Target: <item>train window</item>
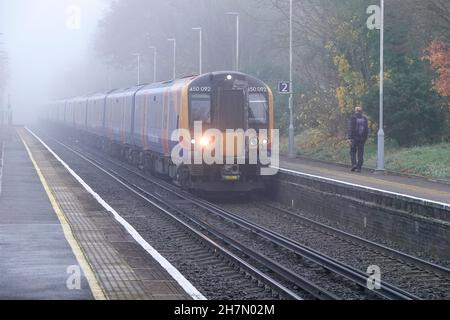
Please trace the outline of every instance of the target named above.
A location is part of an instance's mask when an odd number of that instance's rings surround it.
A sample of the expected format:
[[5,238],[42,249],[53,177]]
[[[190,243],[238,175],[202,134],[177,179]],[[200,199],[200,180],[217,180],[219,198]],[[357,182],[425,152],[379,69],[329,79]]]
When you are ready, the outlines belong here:
[[207,124],[211,124],[211,95],[207,94],[193,94],[191,97],[191,108],[190,113],[192,122],[199,121]]
[[268,114],[268,102],[265,95],[261,93],[253,93],[249,95],[249,122],[259,124],[267,124]]

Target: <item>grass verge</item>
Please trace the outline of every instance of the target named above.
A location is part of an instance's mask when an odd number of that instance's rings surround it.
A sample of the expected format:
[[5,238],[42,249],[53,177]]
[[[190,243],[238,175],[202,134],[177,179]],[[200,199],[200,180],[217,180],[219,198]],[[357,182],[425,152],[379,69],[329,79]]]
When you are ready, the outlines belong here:
[[[436,179],[450,181],[450,144],[446,143],[408,148],[402,148],[392,142],[386,142],[386,169],[390,171],[411,175],[416,175],[431,179]],[[350,165],[349,147],[344,139],[334,137],[326,136],[317,131],[310,130],[296,137],[296,149],[298,155],[313,159],[342,164]],[[366,146],[365,167],[374,169],[376,168],[377,148],[375,141],[369,141]],[[281,154],[287,154],[287,138],[282,137],[280,142]]]

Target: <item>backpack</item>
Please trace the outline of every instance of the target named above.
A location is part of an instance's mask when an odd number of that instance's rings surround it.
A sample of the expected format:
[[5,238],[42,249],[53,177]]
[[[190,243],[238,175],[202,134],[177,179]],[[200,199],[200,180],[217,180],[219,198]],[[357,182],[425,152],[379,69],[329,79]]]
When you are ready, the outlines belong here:
[[366,126],[365,118],[357,118],[356,121],[356,133],[357,137],[362,138],[364,137]]

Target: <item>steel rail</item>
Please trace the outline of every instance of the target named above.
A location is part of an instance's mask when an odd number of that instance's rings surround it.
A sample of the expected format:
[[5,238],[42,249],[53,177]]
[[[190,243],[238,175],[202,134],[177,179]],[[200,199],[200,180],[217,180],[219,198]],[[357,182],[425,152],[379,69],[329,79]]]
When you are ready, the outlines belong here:
[[[260,236],[261,237],[295,253],[315,263],[320,265],[326,269],[343,277],[357,284],[367,290],[367,283],[368,275],[359,270],[344,264],[319,252],[298,243],[282,235],[257,225],[204,200],[196,198],[190,194],[179,189],[175,190],[173,186],[165,182],[163,183],[150,178],[137,171],[129,169],[123,165],[109,159],[104,159],[107,161],[137,175],[146,181],[158,186],[171,193],[198,206],[211,213],[226,219],[238,226]],[[382,289],[370,291],[383,298],[394,300],[420,300],[420,298],[401,289],[387,282],[383,282],[381,288]],[[77,154],[79,153],[62,143],[54,139],[58,143]],[[96,165],[100,170],[105,171],[101,166]],[[79,155],[84,158],[81,154]]]
[[[303,300],[300,296],[291,290],[234,254],[213,240],[189,225],[161,206],[161,204],[170,208],[183,216],[199,228],[202,229],[220,239],[226,244],[230,246],[263,265],[282,278],[286,281],[290,282],[318,299],[325,300],[335,300],[340,299],[326,290],[299,276],[278,263],[241,244],[218,231],[218,230],[183,212],[168,201],[163,199],[159,196],[150,193],[135,184],[130,182],[124,177],[115,171],[110,169],[103,168],[101,163],[96,160],[91,158],[55,139],[53,140],[97,168],[110,177],[118,182],[138,197],[147,202],[199,237],[213,247],[222,253],[231,260],[250,272],[256,278],[263,282],[267,283],[273,288],[290,298],[298,300]],[[158,201],[160,204],[153,202]]]
[[[301,256],[308,259],[345,278],[356,283],[362,287],[367,289],[367,285],[368,275],[359,270],[349,266],[323,254],[317,251],[307,247],[280,234],[262,227],[225,210],[215,205],[202,200],[195,200],[206,209],[210,209],[211,213],[227,218],[243,228],[250,230],[264,238],[268,239],[282,247],[292,251]],[[420,298],[401,289],[387,282],[383,282],[381,288],[372,292],[387,299],[396,300],[420,300]]]
[[372,248],[393,258],[397,258],[415,265],[419,265],[430,272],[437,273],[446,277],[450,277],[450,269],[405,253],[386,246],[364,238],[352,234],[324,224],[283,208],[269,204],[264,204],[262,205],[286,214],[300,220],[300,223],[308,224],[311,226],[324,231],[336,234],[351,241],[353,241]]
[[[344,264],[319,252],[302,245],[284,236],[262,227],[255,224],[223,209],[209,202],[194,197],[190,194],[180,190],[174,190],[172,185],[155,181],[140,173],[126,167],[111,160],[107,160],[124,169],[134,173],[149,182],[155,184],[169,192],[174,193],[178,196],[195,204],[201,207],[209,212],[219,216],[224,217],[241,227],[254,233],[276,244],[318,264],[330,271],[340,275],[345,278],[359,285],[367,290],[367,283],[368,275],[357,269]],[[395,300],[420,300],[420,298],[401,289],[387,282],[383,282],[381,289],[372,291],[375,294],[387,299]]]
[[[164,189],[180,197],[193,203],[211,213],[225,218],[237,225],[258,235],[276,244],[318,264],[330,271],[340,275],[367,290],[367,283],[368,275],[357,269],[340,262],[317,251],[307,247],[282,235],[255,224],[223,209],[209,202],[196,198],[190,194],[179,189],[174,191],[172,184],[164,183],[151,179],[139,172],[128,168],[121,164],[109,159],[104,159],[124,169],[137,175],[143,179]],[[394,300],[420,300],[420,298],[397,287],[387,282],[383,282],[381,288],[382,289],[370,291],[375,294],[387,299]]]

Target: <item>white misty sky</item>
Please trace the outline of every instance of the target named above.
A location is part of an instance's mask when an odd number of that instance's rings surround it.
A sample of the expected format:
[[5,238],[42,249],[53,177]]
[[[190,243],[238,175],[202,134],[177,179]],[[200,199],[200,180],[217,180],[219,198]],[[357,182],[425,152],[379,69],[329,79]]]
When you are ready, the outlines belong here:
[[[32,120],[35,115],[31,110],[36,109],[49,98],[50,85],[67,70],[73,69],[75,65],[84,59],[88,59],[87,51],[92,43],[92,37],[99,21],[107,7],[109,0],[0,0],[0,33],[4,34],[1,38],[2,46],[0,50],[7,50],[10,60],[10,77],[9,90],[15,111],[15,117],[18,122],[26,122]],[[77,31],[66,26],[70,15],[67,11],[72,5],[81,9],[80,27]],[[61,79],[61,81],[70,81],[70,79]]]

